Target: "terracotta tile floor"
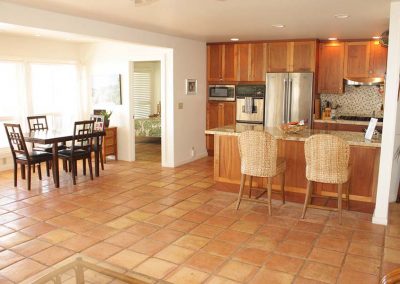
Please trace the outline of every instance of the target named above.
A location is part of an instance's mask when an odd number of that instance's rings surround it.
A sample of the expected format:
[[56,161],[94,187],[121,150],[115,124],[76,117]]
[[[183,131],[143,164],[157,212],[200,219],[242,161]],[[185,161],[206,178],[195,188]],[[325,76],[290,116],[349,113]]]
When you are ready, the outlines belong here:
[[55,189],[51,180],[46,179],[40,183],[34,174],[32,192],[27,192],[24,180],[20,180],[17,189],[12,186],[12,171],[0,172],[0,283],[19,282],[77,253],[129,270],[145,274],[174,283],[377,283],[382,274],[400,266],[400,204],[391,204],[390,226],[386,227],[371,224],[371,214],[352,212],[344,212],[343,226],[338,225],[336,213],[309,209],[306,220],[300,220],[301,204],[273,202],[273,216],[267,216],[267,207],[243,202],[239,211],[234,210],[237,194],[220,191],[213,180],[212,158],[206,158],[175,169],[160,167],[159,162],[149,161],[140,161],[132,163],[109,161],[99,177],[92,181],[79,172],[77,185],[73,187],[70,175],[61,173],[61,189]]

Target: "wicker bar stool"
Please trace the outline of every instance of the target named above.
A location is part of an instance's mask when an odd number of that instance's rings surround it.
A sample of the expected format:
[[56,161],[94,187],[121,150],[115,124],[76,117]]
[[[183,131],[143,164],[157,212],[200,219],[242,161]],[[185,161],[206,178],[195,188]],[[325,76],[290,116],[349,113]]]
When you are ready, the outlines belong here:
[[[239,149],[241,160],[241,180],[239,193],[236,210],[239,208],[241,200],[245,200],[268,204],[269,215],[271,215],[272,178],[278,175],[281,175],[281,188],[282,200],[285,204],[285,196],[284,187],[285,179],[286,161],[282,158],[278,158],[278,151],[277,141],[273,136],[266,132],[252,131],[247,131],[239,134]],[[267,189],[257,196],[253,198],[251,197],[252,183],[252,177],[266,177],[268,184]],[[243,192],[247,175],[250,177],[249,184],[249,198],[243,198]],[[258,198],[267,192],[268,201],[263,201]]]
[[[343,184],[349,180],[350,172],[349,161],[350,151],[350,147],[348,143],[337,136],[325,134],[318,134],[310,137],[305,141],[306,175],[307,181],[307,188],[302,217],[304,219],[307,207],[338,211],[339,217],[339,222],[341,225],[342,213],[342,202]],[[333,198],[338,199],[338,208],[331,208],[323,206],[312,205],[312,197],[322,197],[319,195],[313,195],[313,190],[312,188],[313,182],[327,183],[332,184],[337,184],[338,192],[338,196]],[[346,193],[347,209],[349,205],[349,188],[347,187]]]

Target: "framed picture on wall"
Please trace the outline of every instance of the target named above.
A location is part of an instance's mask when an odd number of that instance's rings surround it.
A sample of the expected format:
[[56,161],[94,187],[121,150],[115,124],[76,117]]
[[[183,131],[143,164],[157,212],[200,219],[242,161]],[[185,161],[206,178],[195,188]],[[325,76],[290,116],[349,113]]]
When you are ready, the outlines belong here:
[[197,94],[197,80],[195,79],[186,79],[185,84],[186,91],[186,95],[193,95]]
[[122,104],[121,91],[121,74],[112,74],[110,75],[99,75],[93,76],[92,81],[92,89],[93,103],[94,105],[99,104],[113,104],[120,105]]

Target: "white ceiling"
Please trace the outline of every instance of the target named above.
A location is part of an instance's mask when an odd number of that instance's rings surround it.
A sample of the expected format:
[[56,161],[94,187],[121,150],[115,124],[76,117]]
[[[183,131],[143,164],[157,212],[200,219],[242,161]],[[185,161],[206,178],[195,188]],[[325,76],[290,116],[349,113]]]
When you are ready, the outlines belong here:
[[[234,36],[243,40],[314,38],[325,39],[329,37],[337,37],[341,39],[355,39],[368,38],[380,34],[388,28],[390,0],[159,0],[147,5],[136,6],[132,0],[5,0],[5,1],[28,6],[127,26],[157,32],[210,42],[221,41],[227,41]],[[351,16],[346,19],[336,19],[334,14],[347,14]],[[286,28],[279,29],[272,27],[273,24],[283,24]]]

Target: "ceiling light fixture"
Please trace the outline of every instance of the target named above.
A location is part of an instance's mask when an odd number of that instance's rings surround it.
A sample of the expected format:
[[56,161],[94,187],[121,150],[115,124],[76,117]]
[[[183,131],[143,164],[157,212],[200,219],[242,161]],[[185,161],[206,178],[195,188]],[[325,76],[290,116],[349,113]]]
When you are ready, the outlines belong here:
[[337,19],[346,19],[350,17],[348,14],[336,14],[333,16]]
[[239,38],[232,38],[229,40],[234,41],[239,41]]
[[39,34],[34,34],[35,37],[41,37],[41,35]]
[[134,2],[135,6],[142,6],[149,5],[159,0],[129,0],[133,2]]
[[381,38],[381,36],[373,36],[372,38],[377,40]]
[[337,38],[335,37],[329,37],[328,40],[333,41],[337,40]]
[[272,27],[277,28],[283,28],[286,26],[282,24],[273,24]]

